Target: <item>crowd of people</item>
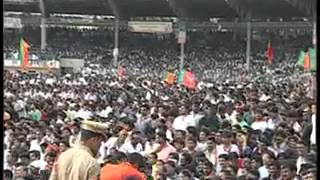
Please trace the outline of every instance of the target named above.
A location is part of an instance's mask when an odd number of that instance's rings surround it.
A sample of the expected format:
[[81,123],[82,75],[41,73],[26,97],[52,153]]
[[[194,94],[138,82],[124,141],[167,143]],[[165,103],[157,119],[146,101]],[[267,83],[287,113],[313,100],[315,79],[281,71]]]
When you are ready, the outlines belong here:
[[[120,78],[111,70],[112,44],[94,40],[102,36],[112,42],[112,37],[102,32],[88,31],[73,33],[56,30],[50,41],[48,51],[56,51],[61,56],[78,56],[87,60],[85,69],[89,69],[91,63],[99,63],[104,70],[80,72],[59,76],[49,74],[12,71],[4,71],[4,124],[5,128],[4,145],[4,179],[48,179],[57,162],[80,143],[83,129],[82,123],[87,120],[108,124],[100,143],[93,153],[99,165],[99,176],[101,180],[119,176],[121,167],[129,167],[136,173],[137,177],[125,177],[129,179],[182,180],[237,179],[268,179],[273,180],[316,179],[317,157],[315,130],[317,104],[307,81],[294,66],[295,58],[292,54],[284,53],[285,60],[279,61],[269,67],[259,53],[253,55],[252,71],[244,71],[245,51],[243,46],[221,41],[212,50],[208,44],[203,46],[187,45],[186,63],[195,74],[199,82],[196,89],[188,89],[180,84],[169,85],[163,82],[163,73],[169,68],[178,69],[179,49],[171,36],[153,37],[142,37],[142,43],[138,44],[127,36],[121,41],[120,62],[126,69],[124,78]],[[72,46],[69,39],[74,39]],[[165,45],[159,45],[162,40]],[[67,33],[69,38],[64,38]]]

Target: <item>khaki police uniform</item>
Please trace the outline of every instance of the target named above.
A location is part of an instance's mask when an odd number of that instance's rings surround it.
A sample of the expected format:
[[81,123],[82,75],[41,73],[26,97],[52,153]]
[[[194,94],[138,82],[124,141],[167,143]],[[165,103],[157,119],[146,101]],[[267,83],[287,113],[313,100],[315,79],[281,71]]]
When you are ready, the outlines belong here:
[[[50,178],[50,180],[90,180],[97,179],[100,170],[100,166],[94,156],[90,148],[79,143],[74,147],[69,149],[61,154],[58,159],[53,168]],[[107,124],[85,120],[81,125],[81,129],[90,131],[94,132],[98,134],[104,134],[108,126]]]

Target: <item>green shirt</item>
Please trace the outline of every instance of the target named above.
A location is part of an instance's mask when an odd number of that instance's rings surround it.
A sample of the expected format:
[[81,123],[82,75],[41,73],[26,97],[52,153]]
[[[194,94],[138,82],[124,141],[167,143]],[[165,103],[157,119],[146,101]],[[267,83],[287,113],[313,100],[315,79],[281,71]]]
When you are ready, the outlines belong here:
[[217,116],[207,117],[206,116],[204,117],[201,119],[200,118],[199,125],[200,129],[203,126],[209,128],[209,130],[214,132],[218,132],[218,131],[220,128],[220,123]]
[[238,123],[240,125],[241,129],[246,129],[243,127],[248,126],[248,123],[244,120],[242,120],[242,121]]
[[40,121],[41,119],[41,113],[38,109],[36,110],[31,112],[31,119],[35,121]]
[[244,112],[243,116],[243,120],[246,121],[247,124],[250,125],[253,123],[253,118],[251,114],[251,112]]

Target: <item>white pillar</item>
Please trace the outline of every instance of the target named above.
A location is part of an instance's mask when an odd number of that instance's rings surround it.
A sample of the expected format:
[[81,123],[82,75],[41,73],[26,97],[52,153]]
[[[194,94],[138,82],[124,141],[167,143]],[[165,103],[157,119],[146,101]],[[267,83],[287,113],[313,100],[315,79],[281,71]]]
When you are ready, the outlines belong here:
[[115,20],[114,36],[114,62],[113,61],[114,66],[118,66],[119,49],[119,19],[116,15]]
[[180,43],[180,70],[182,70],[184,66],[184,46],[185,48],[184,43]]
[[250,59],[251,43],[251,22],[249,19],[247,22],[247,40],[246,55],[246,59],[247,69],[250,70]]
[[46,46],[47,46],[47,40],[46,25],[46,19],[47,18],[43,17],[41,19],[41,50],[45,50]]
[[40,0],[39,4],[40,2],[41,17],[42,15],[41,20],[41,50],[45,50],[47,43],[46,28],[46,20],[45,9],[44,0]]
[[[317,97],[317,88],[316,73],[312,76],[312,84],[311,88],[313,97],[315,100]],[[313,37],[313,43],[315,51],[315,55],[316,55],[315,59],[317,59],[317,38],[316,33],[317,35],[316,28],[317,28],[316,19],[314,22]]]
[[314,26],[313,31],[313,44],[315,47],[316,50],[317,41],[316,37],[317,39],[316,34],[316,27],[317,29],[316,21],[314,21],[313,28]]

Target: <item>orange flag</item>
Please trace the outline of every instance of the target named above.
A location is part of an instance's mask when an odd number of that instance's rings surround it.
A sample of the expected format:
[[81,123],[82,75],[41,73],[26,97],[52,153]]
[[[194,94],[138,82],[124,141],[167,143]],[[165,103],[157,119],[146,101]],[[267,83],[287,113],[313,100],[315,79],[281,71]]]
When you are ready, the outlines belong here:
[[175,74],[171,72],[167,72],[165,77],[164,82],[170,85],[174,84],[175,80]]
[[304,70],[309,70],[310,68],[310,56],[308,51],[305,55],[304,60]]

